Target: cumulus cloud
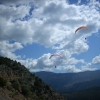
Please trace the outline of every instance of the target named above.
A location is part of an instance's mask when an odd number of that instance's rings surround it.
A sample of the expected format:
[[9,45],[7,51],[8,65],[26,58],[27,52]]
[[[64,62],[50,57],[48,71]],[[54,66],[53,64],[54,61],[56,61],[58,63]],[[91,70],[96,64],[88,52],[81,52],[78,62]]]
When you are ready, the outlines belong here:
[[74,65],[66,65],[68,66],[64,67],[65,72],[81,72],[81,69],[78,68]]
[[[37,70],[42,69],[48,70],[52,70],[53,66],[63,64],[64,66],[68,65],[71,67],[66,67],[65,66],[66,70],[73,69],[72,71],[74,72],[76,71],[77,72],[85,69],[77,69],[75,65],[78,63],[80,63],[84,64],[86,62],[82,59],[77,59],[72,57],[73,54],[81,54],[82,52],[86,52],[89,48],[89,46],[85,38],[87,38],[93,34],[98,32],[98,31],[100,27],[100,13],[99,11],[100,7],[100,3],[97,1],[93,2],[93,0],[88,1],[88,4],[80,4],[82,0],[78,0],[78,5],[73,4],[73,5],[69,4],[69,2],[65,0],[16,0],[18,1],[10,0],[1,0],[0,3],[0,48],[0,54],[4,56],[10,57],[19,61],[23,64],[25,64],[28,68]],[[14,53],[16,50],[21,49],[27,44],[31,44],[33,43],[37,43],[42,45],[48,48],[55,50],[55,53],[60,53],[65,58],[62,60],[58,58],[48,59],[51,54],[52,53],[46,54],[44,54],[40,57],[38,59],[26,58],[26,60],[23,60],[21,56]],[[75,31],[79,26],[83,26],[81,25],[87,25],[89,28],[89,30],[82,30],[76,33],[75,35]],[[99,62],[99,60],[94,60],[98,58],[97,57],[93,59],[92,63],[95,64]],[[14,43],[10,43],[13,39]]]
[[95,57],[92,59],[92,64],[100,64],[100,55]]
[[78,0],[78,4],[82,3],[81,2],[81,0]]
[[93,64],[89,63],[85,63],[87,64],[85,66],[81,66],[81,71],[93,71],[98,69],[96,68],[92,68],[91,65]]
[[21,56],[20,55],[16,56],[14,53],[14,51],[19,50],[17,49],[22,49],[24,47],[20,44],[22,43],[15,42],[13,43],[9,43],[9,41],[1,41],[0,44],[0,55],[4,56],[5,57],[9,57],[15,59],[21,58]]

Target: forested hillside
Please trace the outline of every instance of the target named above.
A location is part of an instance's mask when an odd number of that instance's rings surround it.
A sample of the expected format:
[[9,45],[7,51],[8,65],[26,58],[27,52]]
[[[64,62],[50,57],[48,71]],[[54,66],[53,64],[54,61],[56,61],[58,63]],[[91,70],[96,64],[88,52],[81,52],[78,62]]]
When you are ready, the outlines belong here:
[[0,56],[0,100],[64,100],[62,96],[58,93],[54,91],[51,87],[43,82],[39,77],[35,76],[35,74],[30,73],[27,68],[24,67],[26,66],[21,65],[19,62],[11,60],[12,59]]

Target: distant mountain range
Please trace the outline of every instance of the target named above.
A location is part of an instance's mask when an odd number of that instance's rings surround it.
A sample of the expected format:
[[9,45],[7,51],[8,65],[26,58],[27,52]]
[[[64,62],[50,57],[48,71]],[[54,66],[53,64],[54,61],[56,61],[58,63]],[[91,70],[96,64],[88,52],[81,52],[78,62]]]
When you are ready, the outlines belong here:
[[52,88],[59,92],[68,92],[80,90],[83,90],[94,87],[99,87],[100,85],[100,70],[95,70],[97,71],[90,71],[75,73],[55,73],[42,71],[40,72],[36,72],[35,75],[39,76],[44,82],[52,86]]

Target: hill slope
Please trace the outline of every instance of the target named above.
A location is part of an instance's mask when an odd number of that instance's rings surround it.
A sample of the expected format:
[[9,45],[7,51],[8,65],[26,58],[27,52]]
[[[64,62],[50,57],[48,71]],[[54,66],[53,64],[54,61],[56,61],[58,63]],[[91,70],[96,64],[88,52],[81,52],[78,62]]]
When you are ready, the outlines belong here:
[[56,92],[48,85],[43,82],[39,77],[35,76],[35,74],[30,73],[25,67],[18,62],[12,60],[8,58],[5,58],[0,56],[0,100],[63,100],[63,98],[60,94]]
[[84,90],[71,92],[67,93],[69,92],[63,93],[61,94],[66,98],[68,99],[66,100],[100,100],[100,87],[94,87],[92,88],[91,88]]
[[40,72],[34,73],[41,78],[44,82],[52,86],[56,91],[61,92],[66,92],[70,91],[81,90],[97,86],[100,86],[100,70],[96,70],[98,71],[89,71],[77,73],[58,73],[46,72],[42,71],[44,72]]

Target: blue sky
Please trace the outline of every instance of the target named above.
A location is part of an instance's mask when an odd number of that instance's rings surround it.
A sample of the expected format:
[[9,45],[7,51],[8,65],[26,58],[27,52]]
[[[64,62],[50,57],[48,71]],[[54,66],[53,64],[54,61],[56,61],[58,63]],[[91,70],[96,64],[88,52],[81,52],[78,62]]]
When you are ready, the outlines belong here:
[[[91,71],[100,69],[100,45],[99,47],[100,39],[100,1],[98,0],[19,0],[15,1],[11,0],[0,0],[0,55],[11,58],[11,59],[16,60],[22,64],[32,72],[41,71],[49,71],[62,73],[65,72],[67,73],[72,72],[80,72],[89,70]],[[86,30],[79,30],[75,35],[75,30],[81,26],[86,26],[90,29]],[[50,60],[49,57],[53,54],[59,54],[64,58],[62,59],[58,56],[53,56]],[[56,68],[54,67],[57,66]]]

